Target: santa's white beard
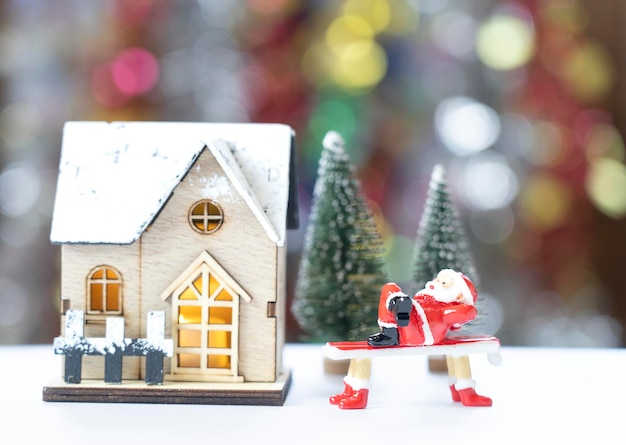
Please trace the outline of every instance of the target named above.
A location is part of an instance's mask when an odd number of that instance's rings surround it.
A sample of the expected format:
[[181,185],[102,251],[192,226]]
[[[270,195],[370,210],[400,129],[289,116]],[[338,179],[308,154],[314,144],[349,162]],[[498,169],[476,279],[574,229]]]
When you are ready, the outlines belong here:
[[[442,303],[448,303],[462,301],[463,297],[462,294],[462,290],[459,283],[455,283],[450,286],[446,288],[440,283],[436,281],[432,281],[427,283],[426,288],[426,293]],[[461,295],[461,300],[458,299],[459,295]]]

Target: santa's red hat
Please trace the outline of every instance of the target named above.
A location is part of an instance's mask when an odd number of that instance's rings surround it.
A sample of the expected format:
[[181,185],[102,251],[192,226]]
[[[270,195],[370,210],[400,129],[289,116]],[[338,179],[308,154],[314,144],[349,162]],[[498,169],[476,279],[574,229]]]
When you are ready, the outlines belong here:
[[457,273],[462,279],[461,289],[464,296],[467,300],[471,300],[475,305],[478,295],[477,291],[473,283],[467,276],[460,272]]

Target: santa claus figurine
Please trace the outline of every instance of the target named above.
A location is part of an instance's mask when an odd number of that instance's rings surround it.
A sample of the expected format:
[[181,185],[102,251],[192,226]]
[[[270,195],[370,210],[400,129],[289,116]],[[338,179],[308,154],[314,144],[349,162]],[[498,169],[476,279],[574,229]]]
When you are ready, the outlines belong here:
[[411,313],[409,325],[405,328],[400,329],[399,334],[400,345],[430,345],[442,343],[450,330],[457,330],[464,324],[475,319],[477,315],[475,305],[477,294],[475,287],[470,279],[462,273],[449,269],[442,269],[435,278],[426,284],[425,288],[418,292],[413,298],[413,309]]
[[459,328],[464,324],[474,319],[477,314],[474,304],[477,297],[476,289],[470,279],[463,274],[450,269],[444,269],[438,273],[437,277],[426,284],[425,288],[417,293],[412,300],[408,299],[397,284],[391,282],[384,285],[381,292],[378,313],[378,322],[381,332],[368,337],[368,344],[375,347],[400,345],[411,346],[430,345],[437,344],[444,340],[449,330]]
[[[415,346],[434,345],[442,343],[450,330],[457,330],[464,324],[476,318],[477,314],[475,306],[477,292],[471,280],[462,273],[449,269],[444,269],[410,300],[412,306],[407,310],[405,306],[407,297],[395,283],[388,283],[383,287],[380,298],[378,322],[382,331],[368,338],[368,344],[375,347],[392,346]],[[450,389],[453,400],[468,406],[491,406],[491,399],[477,394],[474,389],[475,383],[471,376],[468,356],[459,357],[448,357],[448,368],[450,379]]]

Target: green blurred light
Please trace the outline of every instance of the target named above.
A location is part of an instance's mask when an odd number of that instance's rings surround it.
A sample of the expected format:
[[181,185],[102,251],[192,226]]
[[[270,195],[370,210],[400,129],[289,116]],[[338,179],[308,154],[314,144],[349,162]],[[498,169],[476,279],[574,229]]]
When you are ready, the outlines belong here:
[[620,162],[606,158],[601,158],[591,162],[591,168],[587,176],[586,185],[587,192],[592,202],[601,212],[610,217],[617,219],[626,215],[626,167]]
[[322,149],[322,140],[328,131],[336,131],[343,136],[346,146],[346,150],[350,153],[353,149],[351,142],[356,131],[357,123],[357,117],[352,106],[345,102],[340,100],[328,100],[319,103],[316,108],[312,111],[308,125],[310,134],[313,136],[314,142],[311,147],[313,151],[307,149],[306,157],[313,160],[316,164]]

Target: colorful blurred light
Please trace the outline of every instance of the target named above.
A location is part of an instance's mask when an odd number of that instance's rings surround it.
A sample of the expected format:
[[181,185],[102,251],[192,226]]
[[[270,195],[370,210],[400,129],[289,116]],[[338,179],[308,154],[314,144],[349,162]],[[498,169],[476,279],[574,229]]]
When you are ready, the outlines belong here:
[[342,54],[338,56],[335,62],[332,77],[336,84],[343,89],[347,91],[357,93],[366,91],[378,84],[385,75],[387,67],[387,60],[385,52],[379,44],[372,40],[356,42],[346,47]]
[[23,148],[32,143],[40,136],[43,124],[40,112],[34,104],[23,102],[16,102],[7,105],[4,109],[0,111],[0,139],[5,143],[7,147],[15,150]]
[[384,31],[388,28],[391,18],[391,12],[389,0],[345,0],[342,9],[346,17],[359,17],[368,23],[368,24],[373,31],[377,33]]
[[585,149],[588,159],[592,160],[599,157],[603,157],[621,161],[625,160],[625,150],[624,141],[620,133],[613,125],[605,124],[598,124],[590,130],[585,142]]
[[528,226],[533,229],[540,231],[547,231],[561,226],[567,223],[567,219],[572,209],[572,192],[568,186],[556,177],[547,173],[542,173],[530,178],[526,186],[522,191],[520,199],[520,215]]
[[479,58],[488,66],[497,70],[511,70],[519,67],[527,63],[534,53],[534,27],[529,21],[510,15],[501,14],[496,15],[482,23],[477,34],[476,47]]
[[503,242],[512,234],[515,222],[514,212],[508,206],[492,210],[484,211],[471,211],[469,221],[471,231],[477,239],[486,244],[494,245]]
[[18,217],[23,215],[30,211],[36,203],[40,195],[41,189],[41,182],[38,174],[35,168],[31,164],[25,163],[15,163],[7,166],[0,174],[0,211],[7,216]]
[[574,47],[566,57],[561,71],[561,75],[568,85],[572,93],[582,101],[593,103],[604,97],[613,84],[614,76],[609,58],[605,50],[597,44],[586,42],[588,43]]
[[587,177],[586,184],[586,189],[589,196],[596,208],[609,217],[617,219],[626,216],[626,167],[620,162],[613,159],[605,158],[601,158],[592,161],[590,170]]
[[462,156],[469,155],[483,150],[491,146],[497,139],[500,133],[501,126],[498,114],[491,108],[473,99],[466,97],[452,97],[441,102],[437,108],[435,115],[435,128],[444,145],[453,153]]
[[338,86],[344,90],[352,92],[369,89],[379,83],[385,75],[387,67],[387,58],[384,50],[374,39],[374,30],[367,21],[357,16],[347,15],[335,19],[328,27],[325,40],[330,53],[325,56],[318,53],[316,59],[326,56],[327,59],[323,66],[329,72],[325,75]]
[[439,13],[445,10],[451,0],[409,0],[409,4],[413,5],[420,13],[430,15]]
[[311,160],[318,158],[322,140],[328,131],[336,131],[341,134],[345,141],[349,151],[353,150],[350,142],[354,135],[357,127],[357,119],[353,107],[344,101],[332,99],[320,102],[312,112],[308,124],[310,133],[317,142],[313,145],[317,148],[315,152],[309,154]]
[[115,86],[123,93],[130,96],[134,96],[144,94],[150,91],[157,84],[159,77],[159,64],[155,56],[148,51],[142,48],[131,48],[121,52],[114,60],[111,65],[112,77]]
[[468,14],[458,11],[452,11],[441,15],[434,21],[433,28],[433,37],[435,42],[443,51],[460,59],[468,59],[474,56],[475,45],[474,44],[477,25],[475,20]]
[[492,155],[487,156],[477,156],[468,162],[463,172],[462,191],[464,199],[471,207],[477,210],[492,210],[506,207],[516,198],[519,188],[517,177],[506,161],[504,157]]
[[544,121],[540,121],[533,126],[533,141],[530,150],[526,153],[526,157],[529,162],[537,166],[548,167],[554,167],[562,163],[567,160],[567,153],[565,149],[565,133],[569,130],[554,123]]

